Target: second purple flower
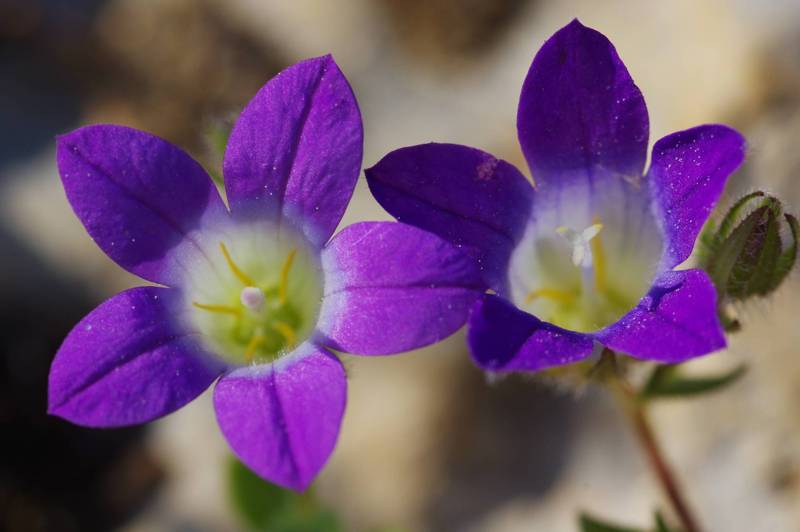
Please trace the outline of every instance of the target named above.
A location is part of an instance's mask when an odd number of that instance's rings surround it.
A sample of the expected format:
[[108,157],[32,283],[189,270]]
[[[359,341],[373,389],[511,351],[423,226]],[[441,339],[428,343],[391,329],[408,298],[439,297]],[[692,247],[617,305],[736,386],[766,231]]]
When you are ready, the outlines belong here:
[[478,149],[450,144],[426,144],[395,150],[366,172],[374,197],[399,220],[429,230],[464,249],[480,266],[485,286],[496,293],[484,296],[471,314],[468,339],[474,361],[488,371],[533,371],[586,359],[599,345],[642,359],[673,363],[721,349],[726,344],[716,313],[714,286],[702,269],[674,269],[689,257],[698,234],[723,190],[727,178],[744,159],[744,140],[734,129],[719,125],[707,125],[675,133],[655,142],[649,171],[644,171],[649,130],[647,109],[642,95],[607,37],[575,20],[549,39],[535,57],[522,88],[517,121],[519,141],[536,183],[535,189],[515,167]]

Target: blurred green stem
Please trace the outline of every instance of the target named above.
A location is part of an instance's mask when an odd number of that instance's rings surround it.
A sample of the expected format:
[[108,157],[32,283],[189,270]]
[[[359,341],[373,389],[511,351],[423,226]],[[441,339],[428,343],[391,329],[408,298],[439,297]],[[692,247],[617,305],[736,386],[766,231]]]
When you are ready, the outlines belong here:
[[684,532],[701,532],[700,528],[688,505],[672,470],[665,459],[664,454],[654,432],[648,415],[646,402],[642,399],[625,379],[618,368],[615,353],[607,348],[603,353],[603,363],[607,369],[603,380],[612,393],[618,405],[624,412],[632,427],[640,446],[646,455],[647,460],[680,522]]

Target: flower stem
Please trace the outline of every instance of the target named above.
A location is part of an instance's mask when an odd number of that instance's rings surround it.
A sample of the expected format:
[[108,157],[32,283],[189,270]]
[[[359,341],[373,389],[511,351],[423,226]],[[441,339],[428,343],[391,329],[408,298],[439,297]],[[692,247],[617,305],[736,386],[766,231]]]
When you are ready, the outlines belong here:
[[614,353],[607,349],[603,355],[610,363],[612,370],[606,382],[616,400],[630,422],[637,439],[675,514],[681,524],[683,532],[700,532],[701,530],[687,503],[674,473],[666,460],[662,449],[656,437],[649,418],[645,402],[641,400],[636,392],[618,371]]

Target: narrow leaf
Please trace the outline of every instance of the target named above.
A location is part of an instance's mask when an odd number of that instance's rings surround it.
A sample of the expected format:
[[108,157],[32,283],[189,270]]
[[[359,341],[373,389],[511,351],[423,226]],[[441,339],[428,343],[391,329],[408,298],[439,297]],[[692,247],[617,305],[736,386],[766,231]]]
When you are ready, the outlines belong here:
[[739,379],[746,371],[746,365],[741,365],[728,372],[718,376],[700,377],[692,377],[680,375],[677,365],[671,366],[659,366],[653,373],[644,388],[640,393],[640,397],[644,399],[651,399],[671,397],[683,397],[703,394],[719,390]]

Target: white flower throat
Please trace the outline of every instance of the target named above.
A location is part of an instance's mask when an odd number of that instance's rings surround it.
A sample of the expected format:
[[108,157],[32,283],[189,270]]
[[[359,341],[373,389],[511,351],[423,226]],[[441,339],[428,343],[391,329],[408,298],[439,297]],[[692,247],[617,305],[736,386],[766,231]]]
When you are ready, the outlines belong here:
[[608,225],[595,214],[587,225],[541,224],[532,225],[512,255],[509,278],[512,300],[522,309],[563,328],[583,332],[598,330],[614,322],[634,307],[645,292],[652,277],[649,264],[634,250],[622,249],[624,237],[617,223]]

